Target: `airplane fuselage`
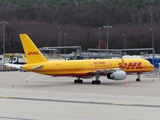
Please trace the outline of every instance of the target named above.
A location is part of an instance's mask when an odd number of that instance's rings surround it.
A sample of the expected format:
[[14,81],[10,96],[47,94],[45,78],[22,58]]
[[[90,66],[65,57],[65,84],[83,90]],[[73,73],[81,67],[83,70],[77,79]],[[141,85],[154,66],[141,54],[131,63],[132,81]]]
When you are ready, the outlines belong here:
[[77,77],[77,79],[73,81],[75,82],[73,83],[83,83],[83,80],[79,79],[81,78],[90,78],[95,76],[95,80],[92,81],[92,84],[100,84],[101,82],[98,78],[102,75],[106,75],[108,79],[115,80],[124,80],[127,76],[126,72],[127,73],[137,73],[138,77],[135,81],[140,81],[140,74],[144,72],[149,72],[154,70],[154,67],[146,60],[141,58],[119,59],[99,59],[79,60],[69,60],[51,61],[47,60],[35,45],[32,41],[27,34],[20,34],[20,38],[22,43],[26,58],[26,62],[27,64],[21,66],[6,64],[9,66],[14,66],[18,68],[21,68],[26,71],[30,71],[42,74],[54,76],[68,76]]
[[[119,68],[127,73],[138,72],[136,73],[141,73],[150,71],[154,70],[154,68],[147,60],[139,58],[134,58],[136,59],[124,59],[125,67],[122,66],[122,60],[120,59],[99,59],[81,60],[66,60],[54,61],[40,62],[42,63],[27,64],[21,67],[25,70],[34,72],[47,75],[58,76],[89,76],[93,75],[93,76],[95,75],[90,72],[94,71],[103,70],[115,68]],[[32,69],[37,66],[42,66],[38,68],[40,69]],[[101,75],[107,75],[102,73],[101,73]]]

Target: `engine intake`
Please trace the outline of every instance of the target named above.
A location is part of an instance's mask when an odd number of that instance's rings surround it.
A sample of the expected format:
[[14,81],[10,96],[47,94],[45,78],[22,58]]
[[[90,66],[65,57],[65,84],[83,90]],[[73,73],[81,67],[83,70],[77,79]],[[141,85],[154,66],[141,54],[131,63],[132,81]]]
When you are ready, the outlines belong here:
[[120,71],[116,71],[112,73],[108,73],[107,76],[108,79],[117,80],[124,80],[127,76],[126,72],[119,70]]

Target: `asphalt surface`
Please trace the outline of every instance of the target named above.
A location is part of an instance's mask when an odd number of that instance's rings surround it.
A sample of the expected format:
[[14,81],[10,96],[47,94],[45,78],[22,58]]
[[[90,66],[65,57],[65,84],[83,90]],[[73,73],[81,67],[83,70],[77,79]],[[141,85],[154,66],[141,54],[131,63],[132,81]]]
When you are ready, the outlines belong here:
[[16,71],[14,72],[0,72],[0,119],[5,120],[98,120],[96,119],[104,120],[108,119],[113,120],[160,120],[160,113],[159,115],[160,108],[160,81],[159,77],[157,73],[153,73],[141,75],[141,82],[136,82],[137,75],[128,75],[126,80],[118,81],[109,80],[105,77],[100,77],[102,84],[96,85],[91,83],[94,79],[83,79],[85,83],[79,84],[75,84],[74,81],[75,78],[71,77],[53,77],[42,75],[37,74],[29,72],[20,72]]

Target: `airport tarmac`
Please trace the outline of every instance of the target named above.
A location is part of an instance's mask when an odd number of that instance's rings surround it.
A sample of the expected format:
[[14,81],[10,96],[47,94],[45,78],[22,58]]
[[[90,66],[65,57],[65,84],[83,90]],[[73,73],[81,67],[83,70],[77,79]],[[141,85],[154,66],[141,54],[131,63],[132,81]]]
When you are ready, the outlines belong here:
[[144,77],[144,75],[141,75],[141,82],[136,82],[137,75],[128,75],[126,80],[118,81],[109,80],[105,77],[100,77],[102,84],[95,85],[91,83],[93,79],[84,79],[84,84],[76,84],[73,82],[75,78],[73,77],[54,77],[42,75],[37,74],[29,72],[22,72],[17,71],[13,72],[0,72],[0,119],[7,120],[65,120],[123,120],[159,120],[160,118],[159,109],[160,111],[160,80],[158,77],[154,78]]

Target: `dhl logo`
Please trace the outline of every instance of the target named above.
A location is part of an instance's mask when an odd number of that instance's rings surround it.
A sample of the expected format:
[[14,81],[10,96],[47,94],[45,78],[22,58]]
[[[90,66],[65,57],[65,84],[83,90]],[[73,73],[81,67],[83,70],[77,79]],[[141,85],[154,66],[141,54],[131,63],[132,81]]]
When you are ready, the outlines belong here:
[[28,55],[39,55],[39,53],[37,52],[28,52]]
[[121,68],[132,69],[136,68],[137,69],[142,69],[144,67],[140,65],[143,63],[141,62],[131,62],[127,63],[129,64],[125,63],[125,67],[121,65],[123,64],[122,63],[118,63],[120,69]]

